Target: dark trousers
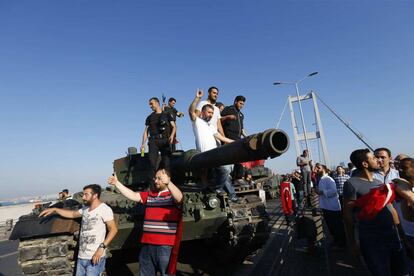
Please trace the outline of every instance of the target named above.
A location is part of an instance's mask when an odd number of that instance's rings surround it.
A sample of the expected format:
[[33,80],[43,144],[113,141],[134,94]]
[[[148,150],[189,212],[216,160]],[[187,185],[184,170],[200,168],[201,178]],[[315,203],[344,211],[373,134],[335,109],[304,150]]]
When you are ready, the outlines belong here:
[[168,275],[167,272],[168,267],[172,248],[172,246],[166,246],[156,245],[144,244],[141,250],[139,258],[140,276],[152,276],[157,275],[157,270],[163,275]]
[[373,232],[363,233],[360,232],[360,249],[365,262],[372,275],[379,276],[386,276],[391,275],[393,276],[408,275],[405,254],[403,247],[396,230],[395,231],[395,235],[386,235],[380,236]]
[[307,196],[311,194],[311,172],[309,171],[302,171],[302,179],[304,192],[305,196]]
[[[171,154],[171,147],[168,141],[168,138],[150,138],[148,143],[149,151],[149,158],[153,173],[152,178],[155,176],[155,172],[160,168],[164,168],[168,170],[170,170],[170,162],[169,158]],[[161,156],[162,166],[159,165],[159,153]]]
[[324,218],[330,233],[333,237],[336,244],[340,246],[345,247],[346,243],[346,239],[343,221],[342,219],[342,215],[341,211],[334,211],[323,209],[322,208],[323,216]]

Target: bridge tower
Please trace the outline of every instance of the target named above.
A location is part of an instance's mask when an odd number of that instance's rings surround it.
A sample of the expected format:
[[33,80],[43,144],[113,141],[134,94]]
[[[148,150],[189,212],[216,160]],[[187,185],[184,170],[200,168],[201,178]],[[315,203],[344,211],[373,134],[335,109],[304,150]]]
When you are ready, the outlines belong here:
[[[319,162],[323,163],[330,169],[330,162],[329,155],[327,147],[326,139],[324,133],[320,115],[317,100],[316,94],[312,91],[305,95],[299,95],[299,101],[297,96],[288,96],[288,100],[290,112],[291,121],[294,137],[295,147],[297,156],[301,155],[303,150],[307,147],[301,147],[303,141],[316,141],[318,144],[318,148],[320,148],[319,156],[321,156]],[[315,131],[306,131],[310,128],[306,127],[304,131],[302,128],[302,133],[299,133],[298,125],[296,121],[295,111],[293,104],[301,102],[312,101],[313,105],[313,111],[315,118]],[[309,155],[312,160],[312,154],[309,148]]]

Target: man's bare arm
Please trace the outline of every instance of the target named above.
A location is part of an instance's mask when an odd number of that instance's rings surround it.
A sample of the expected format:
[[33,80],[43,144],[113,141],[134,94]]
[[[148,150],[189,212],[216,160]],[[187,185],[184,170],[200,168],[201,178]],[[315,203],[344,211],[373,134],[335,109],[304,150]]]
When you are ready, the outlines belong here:
[[104,246],[108,246],[113,239],[116,235],[118,231],[116,224],[114,220],[111,220],[106,222],[106,225],[108,229],[108,233],[103,243],[106,245]]
[[182,193],[175,184],[170,181],[167,187],[171,193],[171,194],[173,198],[176,203],[181,203],[183,200],[183,195]]
[[220,134],[224,137],[225,137],[224,131],[221,123],[221,120],[217,120],[217,129]]
[[176,135],[176,131],[177,129],[176,125],[174,121],[170,121],[170,124],[172,128],[171,133],[169,139],[169,143],[172,144],[173,144],[175,135]]
[[214,135],[215,137],[216,138],[222,142],[227,143],[231,143],[235,141],[233,140],[221,135],[220,133],[217,133]]
[[40,213],[39,216],[40,217],[45,217],[53,214],[57,214],[62,217],[67,218],[77,218],[81,217],[81,215],[78,210],[69,210],[57,208],[48,208]]
[[145,148],[145,144],[148,138],[148,126],[145,126],[143,134],[141,146],[141,150],[143,150]]
[[345,231],[347,235],[347,240],[352,244],[356,243],[354,229],[353,212],[354,204],[354,200],[350,200],[344,199],[343,206],[343,217],[345,224]]
[[126,187],[120,182],[118,180],[116,174],[113,174],[112,176],[108,178],[108,184],[115,186],[121,193],[123,195],[127,198],[133,201],[141,203],[142,201],[141,197],[139,192],[135,192],[130,189]]
[[198,89],[196,93],[196,95],[194,99],[190,105],[189,110],[189,114],[191,121],[195,121],[197,117],[198,117],[200,113],[199,112],[197,113],[196,107],[197,105],[200,101],[203,95],[203,91]]

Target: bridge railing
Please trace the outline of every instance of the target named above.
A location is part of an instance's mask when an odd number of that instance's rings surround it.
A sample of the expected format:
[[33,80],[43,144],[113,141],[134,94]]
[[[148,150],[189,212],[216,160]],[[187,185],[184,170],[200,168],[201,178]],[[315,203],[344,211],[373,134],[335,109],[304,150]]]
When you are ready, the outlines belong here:
[[14,223],[13,219],[6,219],[8,220],[0,221],[0,240],[3,240],[8,239],[9,236],[13,228],[14,224]]

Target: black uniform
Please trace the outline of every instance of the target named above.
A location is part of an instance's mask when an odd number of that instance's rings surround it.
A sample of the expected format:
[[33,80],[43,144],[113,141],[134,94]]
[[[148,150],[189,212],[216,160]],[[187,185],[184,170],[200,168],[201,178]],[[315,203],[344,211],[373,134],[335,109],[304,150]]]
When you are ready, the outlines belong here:
[[[223,117],[229,115],[235,115],[237,120],[227,120],[222,123],[223,130],[226,137],[233,140],[237,140],[241,139],[243,126],[244,114],[233,105],[224,108],[220,115]],[[234,164],[233,173],[233,178],[238,179],[242,178],[244,174],[244,167],[240,164]]]
[[171,133],[171,126],[170,122],[174,120],[171,114],[167,112],[158,113],[152,112],[146,119],[145,125],[148,126],[148,131],[149,137],[148,141],[149,153],[149,159],[153,170],[154,176],[156,171],[159,167],[158,156],[159,158],[159,151],[161,154],[163,168],[169,169],[170,166],[169,161],[169,157],[171,153],[171,147],[169,143],[169,137]]
[[177,114],[178,112],[176,108],[175,107],[165,106],[164,108],[164,112],[170,113],[174,121],[176,121]]
[[233,105],[232,105],[224,108],[225,109],[221,112],[221,116],[223,117],[227,115],[234,115],[236,116],[236,120],[228,120],[224,121],[222,125],[225,136],[233,140],[237,140],[241,139],[243,126],[244,114]]

